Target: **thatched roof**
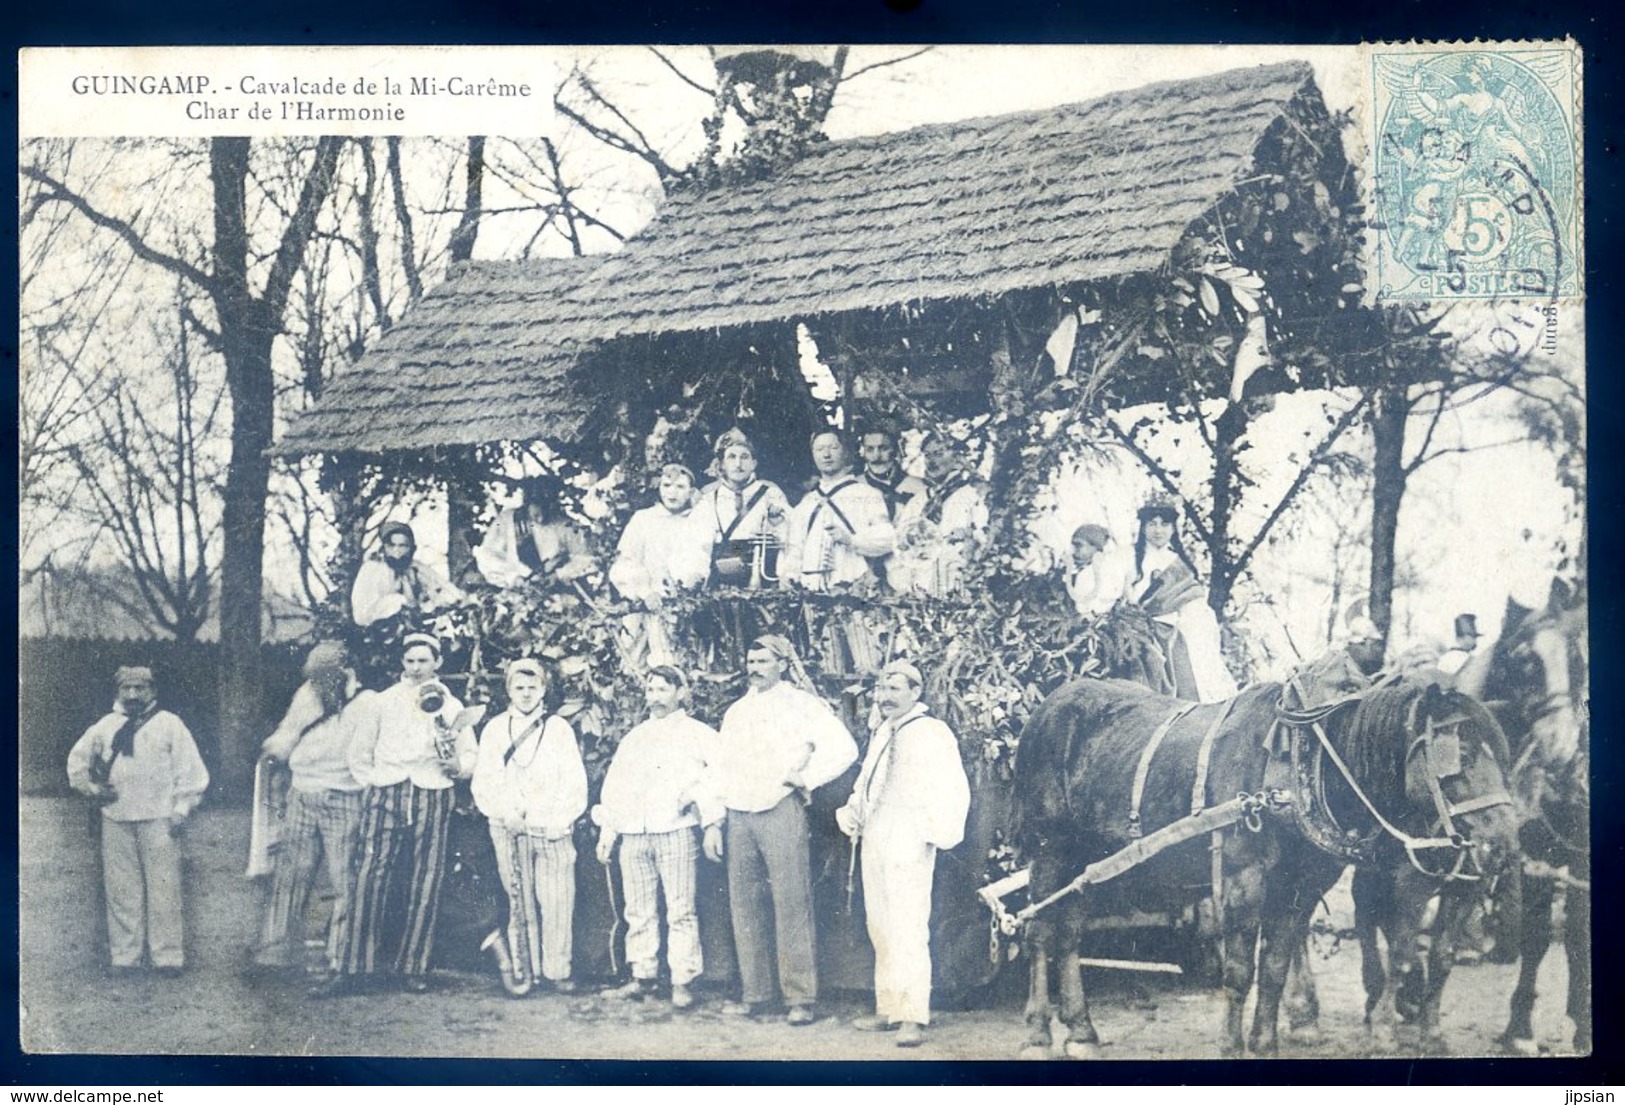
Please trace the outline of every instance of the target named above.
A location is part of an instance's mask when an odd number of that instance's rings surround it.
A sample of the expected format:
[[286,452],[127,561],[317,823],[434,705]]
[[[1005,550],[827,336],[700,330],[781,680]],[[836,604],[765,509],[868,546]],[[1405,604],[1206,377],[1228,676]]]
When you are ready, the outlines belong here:
[[1080,104],[944,124],[823,145],[772,179],[734,190],[672,197],[650,225],[617,254],[583,261],[466,266],[333,385],[315,410],[294,423],[281,449],[371,451],[567,434],[587,400],[565,384],[567,364],[589,346],[634,336],[695,332],[1098,281],[1156,270],[1190,227],[1249,172],[1261,139],[1300,94],[1317,95],[1308,63],[1290,62],[1141,87]]
[[296,417],[279,451],[329,450],[378,453],[406,448],[568,436],[591,406],[591,398],[566,384],[565,375],[581,349],[558,331],[555,307],[563,293],[606,257],[518,262],[473,262],[458,266],[447,281],[424,296],[418,306],[375,343],[357,363],[331,380],[316,406]]

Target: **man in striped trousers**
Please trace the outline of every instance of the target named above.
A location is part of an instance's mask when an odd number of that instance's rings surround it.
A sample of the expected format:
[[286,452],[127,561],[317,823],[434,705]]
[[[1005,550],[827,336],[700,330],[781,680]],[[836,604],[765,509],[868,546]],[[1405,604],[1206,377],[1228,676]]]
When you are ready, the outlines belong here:
[[361,828],[351,890],[351,908],[339,935],[340,961],[334,976],[311,993],[313,997],[331,997],[355,991],[364,976],[397,976],[406,991],[420,994],[430,989],[427,976],[446,858],[454,779],[471,774],[477,749],[470,731],[452,727],[462,704],[434,679],[441,663],[440,642],[425,634],[411,634],[403,641],[402,680],[379,694],[370,720],[350,746],[349,765],[356,780],[365,786]]
[[572,965],[576,854],[573,827],[586,808],[588,787],[584,764],[572,726],[546,706],[549,684],[543,664],[532,658],[518,658],[509,664],[504,679],[511,707],[485,726],[482,732],[472,784],[473,799],[488,821],[499,875],[508,899],[509,913],[505,935],[512,978],[507,990],[517,998],[544,977],[556,992],[573,993]]
[[695,1004],[689,986],[704,970],[696,906],[698,844],[696,827],[718,825],[724,813],[709,772],[717,757],[718,732],[685,712],[690,683],[684,671],[673,666],[657,665],[649,670],[644,689],[650,717],[627,733],[618,747],[603,784],[601,804],[594,809],[594,820],[602,828],[596,855],[607,867],[618,841],[627,926],[626,953],[634,979],[614,993],[639,1000],[653,992],[658,977],[660,944],[659,907],[663,895],[667,920],[667,953],[673,1006],[682,1010]]
[[285,817],[276,851],[270,896],[252,959],[251,973],[280,972],[298,964],[305,910],[318,872],[324,866],[335,897],[326,948],[327,969],[337,970],[340,959],[339,937],[349,911],[351,869],[361,820],[363,789],[348,764],[349,746],[370,720],[377,696],[371,692],[355,693],[355,678],[342,643],[324,640],[312,648],[302,669],[306,680],[296,692],[283,721],[262,745],[262,757],[287,764],[290,779]]

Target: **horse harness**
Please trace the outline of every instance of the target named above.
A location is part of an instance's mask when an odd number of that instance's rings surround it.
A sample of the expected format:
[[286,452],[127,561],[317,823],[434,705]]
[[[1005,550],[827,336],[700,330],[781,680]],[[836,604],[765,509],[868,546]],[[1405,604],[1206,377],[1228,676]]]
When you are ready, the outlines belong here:
[[[1395,681],[1392,675],[1358,692],[1309,708],[1291,709],[1282,701],[1265,742],[1272,756],[1264,790],[1255,794],[1241,793],[1217,805],[1207,806],[1207,774],[1216,741],[1237,700],[1226,700],[1205,731],[1197,755],[1190,814],[1151,832],[1144,832],[1140,810],[1151,761],[1173,726],[1196,710],[1198,703],[1183,704],[1157,725],[1140,754],[1130,798],[1127,846],[1094,863],[1055,892],[1012,913],[1003,908],[1002,896],[1028,885],[1027,870],[978,891],[1000,929],[1009,936],[1043,910],[1090,885],[1116,878],[1175,845],[1209,833],[1214,919],[1223,930],[1223,831],[1240,821],[1253,833],[1261,830],[1264,811],[1284,812],[1311,843],[1335,858],[1366,865],[1375,861],[1374,846],[1384,833],[1399,843],[1413,866],[1426,876],[1448,881],[1479,881],[1485,874],[1474,843],[1455,826],[1456,818],[1513,801],[1504,790],[1454,802],[1445,797],[1440,780],[1461,772],[1461,728],[1470,718],[1460,713],[1439,721],[1428,717],[1417,732],[1420,697],[1409,704],[1405,730],[1415,734],[1406,748],[1405,765],[1420,752],[1440,834],[1418,838],[1393,824],[1374,805],[1328,737],[1323,722],[1334,713],[1358,704],[1370,691]],[[1363,836],[1338,824],[1326,800],[1323,764],[1328,759],[1377,825]],[[1446,849],[1455,854],[1449,871],[1434,871],[1424,864],[1419,853]],[[1277,734],[1288,734],[1286,757],[1279,756]],[[1279,768],[1290,769],[1290,779],[1279,779]]]
[[[1448,881],[1479,881],[1485,874],[1474,843],[1456,827],[1455,818],[1512,802],[1511,795],[1502,790],[1454,802],[1445,797],[1441,780],[1461,773],[1461,727],[1470,719],[1461,713],[1439,720],[1426,718],[1418,731],[1419,696],[1407,708],[1406,731],[1412,735],[1402,762],[1406,765],[1420,752],[1438,829],[1437,835],[1417,837],[1394,824],[1377,809],[1327,735],[1323,722],[1333,714],[1359,703],[1369,691],[1393,682],[1398,676],[1389,676],[1366,689],[1313,707],[1293,709],[1280,703],[1269,744],[1276,748],[1275,733],[1284,729],[1288,736],[1289,785],[1269,788],[1271,804],[1284,810],[1308,841],[1334,858],[1361,865],[1376,862],[1376,846],[1385,834],[1402,846],[1411,865],[1423,875]],[[1324,763],[1328,760],[1374,822],[1376,827],[1364,835],[1340,825],[1326,798]],[[1448,849],[1454,854],[1448,871],[1433,870],[1423,862],[1421,853]]]

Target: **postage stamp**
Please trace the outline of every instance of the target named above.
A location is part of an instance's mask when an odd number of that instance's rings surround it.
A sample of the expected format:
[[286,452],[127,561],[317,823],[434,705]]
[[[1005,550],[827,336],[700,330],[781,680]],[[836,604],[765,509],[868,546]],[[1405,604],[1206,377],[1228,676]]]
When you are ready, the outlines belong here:
[[1520,49],[1469,47],[1377,50],[1371,54],[1375,196],[1378,219],[1379,295],[1388,300],[1491,299],[1510,297],[1568,298],[1581,293],[1581,150],[1579,52],[1573,45]]

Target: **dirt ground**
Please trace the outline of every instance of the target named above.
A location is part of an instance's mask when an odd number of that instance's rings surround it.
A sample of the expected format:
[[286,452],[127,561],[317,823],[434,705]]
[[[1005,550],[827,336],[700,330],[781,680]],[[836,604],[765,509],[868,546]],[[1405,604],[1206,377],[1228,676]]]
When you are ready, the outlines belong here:
[[[181,978],[108,979],[97,901],[98,863],[91,849],[86,806],[70,798],[24,797],[20,809],[20,1018],[23,1049],[32,1052],[222,1055],[235,1054],[697,1060],[829,1059],[1009,1060],[1018,1056],[1025,1035],[1017,986],[1006,987],[986,1006],[936,1013],[926,1047],[900,1052],[886,1035],[860,1035],[847,1022],[868,1009],[863,993],[837,993],[823,1001],[816,1024],[794,1029],[779,1019],[737,1020],[717,1011],[726,994],[701,988],[697,1008],[679,1014],[666,1002],[627,1003],[589,994],[538,993],[518,1001],[501,994],[492,975],[437,971],[435,990],[425,995],[386,993],[307,1001],[301,980],[249,983],[239,973],[257,922],[258,892],[243,876],[248,816],[239,810],[203,810],[188,829],[188,970]],[[1093,1013],[1107,1059],[1209,1058],[1217,1055],[1222,998],[1180,977],[1091,970]],[[1284,1056],[1352,1057],[1376,1054],[1363,1025],[1357,948],[1327,938],[1317,938],[1314,954],[1323,1015],[1320,1044],[1286,1043]],[[1515,975],[1511,966],[1458,967],[1446,992],[1442,1028],[1451,1055],[1494,1055]],[[1543,1052],[1564,1054],[1573,1029],[1562,1011],[1566,969],[1556,948],[1542,966],[1535,1034]],[[1334,927],[1348,924],[1347,895],[1334,892],[1327,905]]]

